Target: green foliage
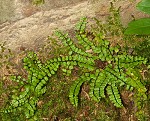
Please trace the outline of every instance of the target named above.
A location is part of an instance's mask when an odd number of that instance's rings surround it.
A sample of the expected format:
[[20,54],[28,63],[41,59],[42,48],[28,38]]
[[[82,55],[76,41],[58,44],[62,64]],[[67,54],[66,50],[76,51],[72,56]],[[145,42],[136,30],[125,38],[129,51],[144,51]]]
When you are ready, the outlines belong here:
[[137,8],[142,11],[146,13],[150,14],[150,1],[148,0],[142,0],[139,4],[138,2]]
[[[5,106],[8,108],[4,111],[7,113],[11,113],[11,112],[15,113],[19,111],[24,113],[26,117],[27,118],[31,118],[31,116],[35,121],[36,117],[33,117],[35,115],[37,104],[38,101],[40,96],[44,94],[46,90],[46,86],[45,86],[51,75],[55,74],[56,70],[58,69],[59,63],[55,63],[53,60],[49,61],[43,66],[40,60],[38,59],[36,54],[32,52],[30,52],[23,60],[24,65],[24,69],[26,69],[28,74],[28,75],[27,79],[23,78],[20,76],[12,76],[12,80],[19,83],[15,90],[13,90],[14,94],[12,96],[10,106]],[[18,90],[21,90],[21,91],[18,95]],[[20,88],[21,85],[21,89]]]
[[[129,23],[128,27],[125,32],[125,34],[132,35],[134,34],[139,35],[149,35],[150,33],[150,19],[148,18],[143,18],[141,19],[135,20]],[[138,9],[149,14],[150,14],[150,1],[148,0],[142,0],[137,6]]]
[[142,35],[146,35],[150,34],[150,19],[148,18],[141,18],[143,19],[136,20],[129,23],[128,26],[127,31],[126,29],[125,34],[131,34],[129,35],[135,34]]
[[[73,54],[72,56],[75,55],[82,55],[80,59],[80,57],[75,61],[79,61],[83,60],[83,64],[82,62],[78,63],[79,67],[84,68],[82,67],[87,68],[87,73],[83,73],[71,87],[70,91],[70,95],[69,95],[71,103],[76,106],[77,106],[79,90],[84,81],[89,81],[91,90],[90,91],[90,96],[95,100],[99,101],[101,97],[105,97],[104,93],[106,89],[110,99],[114,104],[114,105],[118,107],[122,107],[122,105],[120,97],[118,88],[122,86],[133,87],[137,89],[138,90],[142,90],[141,93],[143,93],[147,90],[141,82],[140,78],[136,77],[134,73],[134,68],[137,66],[142,64],[143,63],[147,63],[145,59],[141,57],[134,57],[124,52],[120,52],[120,47],[111,47],[109,41],[101,39],[101,33],[97,33],[94,35],[95,37],[92,41],[94,42],[92,43],[91,44],[91,40],[89,40],[85,30],[85,26],[86,20],[87,19],[83,18],[80,23],[80,25],[78,24],[77,28],[78,40],[82,42],[78,42],[80,43],[84,43],[83,47],[85,50],[76,47],[71,40],[67,35],[68,34],[57,33],[58,36],[66,46],[69,46]],[[92,50],[92,54],[87,52],[89,49]],[[85,59],[86,56],[86,61]],[[90,60],[89,62],[87,61]]]
[[96,25],[95,27],[93,24],[94,31],[98,31],[102,34],[100,35],[103,36],[104,38],[104,36],[112,38],[115,36],[119,37],[123,37],[123,33],[124,29],[121,22],[120,17],[120,7],[118,8],[116,8],[114,4],[115,4],[115,2],[111,2],[109,11],[110,15],[109,14],[107,21],[106,19],[105,23],[95,18],[94,18],[96,22],[95,26]]
[[[130,22],[127,29],[126,28],[125,34],[130,35],[149,35],[150,33],[150,19],[148,18],[143,18],[141,19],[140,19]],[[135,97],[136,97],[135,102],[136,107],[137,105],[137,109],[136,114],[139,120],[145,121],[146,120],[148,121],[149,117],[148,119],[149,114],[147,113],[146,115],[145,110],[146,110],[145,106],[149,107],[148,105],[148,101],[147,96],[143,95],[140,93],[140,89],[139,92],[136,92]],[[147,58],[147,62],[148,66],[150,62],[150,45],[149,36],[142,36],[142,42],[138,42],[138,40],[135,42],[139,44],[135,44],[137,45],[133,47],[135,54],[142,57]],[[148,0],[142,0],[142,1],[138,3],[137,8],[138,9],[146,13],[150,14],[150,1]],[[148,76],[145,80],[145,82],[147,82],[146,86],[149,87],[149,78]],[[146,69],[148,73],[150,71]],[[143,75],[145,78],[145,73]],[[149,90],[149,88],[147,88],[148,90]],[[147,67],[149,68],[149,66]],[[147,95],[149,95],[148,93]]]
[[148,63],[150,63],[150,55],[149,57],[150,53],[150,40],[146,39],[143,41],[138,45],[134,47],[134,49],[138,56],[139,55],[143,57],[148,59]]
[[[122,107],[123,105],[121,100],[120,91],[120,87],[125,87],[129,90],[136,89],[141,95],[145,95],[146,90],[145,86],[142,82],[142,78],[138,72],[140,71],[140,68],[136,68],[142,64],[146,64],[147,60],[145,58],[138,56],[134,56],[130,55],[126,52],[122,51],[120,46],[118,45],[114,47],[110,45],[110,41],[103,39],[102,33],[96,32],[92,33],[92,38],[86,30],[87,18],[82,18],[80,22],[76,26],[76,36],[75,36],[78,41],[75,43],[68,35],[63,33],[60,31],[55,32],[57,36],[61,41],[65,47],[69,48],[68,55],[61,55],[57,57],[49,59],[43,63],[40,61],[35,53],[31,52],[23,59],[24,69],[26,69],[28,76],[24,78],[20,76],[13,76],[12,80],[18,83],[18,88],[16,89],[11,97],[11,101],[9,105],[6,105],[4,112],[9,114],[10,113],[24,112],[25,117],[29,119],[37,120],[36,111],[37,113],[37,104],[40,98],[47,90],[46,86],[49,81],[51,81],[52,76],[57,74],[57,73],[60,68],[65,76],[70,76],[77,66],[81,71],[77,79],[73,83],[70,88],[69,97],[70,101],[74,106],[78,106],[79,100],[79,95],[81,91],[82,86],[85,82],[89,84],[90,90],[89,94],[92,99],[99,102],[101,98],[105,98],[108,96],[112,103],[117,107]],[[20,92],[16,91],[20,89]]]
[[43,0],[32,0],[32,3],[36,5],[44,4],[46,2]]

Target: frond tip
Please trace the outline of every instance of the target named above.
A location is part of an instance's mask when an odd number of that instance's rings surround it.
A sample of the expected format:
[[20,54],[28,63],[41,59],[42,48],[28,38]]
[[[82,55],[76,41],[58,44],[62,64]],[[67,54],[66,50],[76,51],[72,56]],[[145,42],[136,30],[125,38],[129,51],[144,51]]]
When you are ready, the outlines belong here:
[[121,101],[120,95],[118,89],[115,85],[110,85],[112,86],[109,86],[105,89],[107,89],[108,96],[109,94],[109,99],[113,102],[116,107],[122,107],[123,105]]
[[74,84],[71,86],[69,96],[70,101],[73,105],[77,107],[78,106],[79,98],[78,98],[81,88],[82,84],[87,80],[82,79],[84,78],[80,78],[76,80],[75,80]]

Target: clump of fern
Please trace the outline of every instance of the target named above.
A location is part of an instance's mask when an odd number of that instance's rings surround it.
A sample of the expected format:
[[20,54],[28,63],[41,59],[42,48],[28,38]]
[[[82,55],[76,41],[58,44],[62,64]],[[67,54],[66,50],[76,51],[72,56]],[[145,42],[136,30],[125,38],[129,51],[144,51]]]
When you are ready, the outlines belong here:
[[46,86],[51,80],[51,76],[58,74],[56,73],[60,68],[65,76],[69,76],[71,75],[76,66],[81,70],[80,74],[76,80],[75,79],[73,83],[70,88],[69,97],[70,101],[74,106],[78,106],[79,100],[79,96],[82,86],[85,82],[89,84],[90,88],[89,94],[92,99],[99,102],[102,98],[106,98],[107,94],[112,103],[117,107],[121,107],[123,106],[120,94],[120,88],[124,86],[128,90],[136,89],[141,95],[145,95],[146,90],[145,86],[142,81],[142,78],[139,72],[140,72],[139,65],[146,64],[147,60],[142,57],[129,55],[128,53],[123,51],[119,45],[115,46],[111,46],[110,42],[104,38],[101,32],[91,32],[91,33],[86,30],[87,18],[82,18],[80,22],[76,26],[75,34],[76,42],[67,35],[69,34],[65,34],[60,31],[56,31],[56,36],[62,41],[63,45],[69,49],[68,54],[62,55],[48,60],[44,63],[42,63],[34,52],[31,52],[23,59],[24,67],[27,70],[28,76],[27,78],[23,78],[20,76],[13,76],[12,80],[16,81],[20,86],[21,88],[14,90],[15,93],[12,95],[10,104],[6,108],[4,111],[5,113],[20,112],[18,111],[24,112],[26,118],[37,120],[36,114],[37,108],[37,104],[40,98],[46,91]]

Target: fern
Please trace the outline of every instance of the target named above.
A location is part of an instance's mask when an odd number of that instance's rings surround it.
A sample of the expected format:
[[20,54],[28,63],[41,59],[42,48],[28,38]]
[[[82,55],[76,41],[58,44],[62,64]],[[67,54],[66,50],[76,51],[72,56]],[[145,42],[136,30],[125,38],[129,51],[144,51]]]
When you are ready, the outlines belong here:
[[[90,85],[91,89],[90,93],[89,93],[92,98],[97,101],[99,101],[101,97],[105,97],[104,93],[104,89],[107,83],[107,79],[105,82],[105,79],[103,78],[105,78],[103,73],[102,73],[98,70],[96,70],[96,75],[98,76],[96,76],[93,74],[90,75],[90,77],[92,80],[91,79],[91,84]],[[101,81],[102,80],[104,81]]]
[[[136,79],[131,76],[133,74],[132,72],[136,66],[147,63],[145,59],[141,57],[134,57],[124,52],[120,52],[120,46],[116,47],[111,47],[109,41],[101,39],[101,34],[97,33],[93,41],[94,41],[100,44],[94,45],[88,38],[85,31],[86,20],[87,19],[83,18],[80,23],[81,25],[77,24],[77,34],[76,36],[79,42],[79,44],[84,44],[83,47],[86,50],[83,50],[80,48],[77,49],[73,43],[69,37],[64,35],[63,34],[58,37],[64,42],[64,38],[69,40],[68,43],[72,43],[70,44],[66,44],[67,40],[65,44],[66,46],[70,46],[70,48],[76,55],[80,54],[87,59],[89,59],[93,62],[99,61],[100,64],[104,66],[97,69],[96,64],[92,63],[92,65],[91,66],[94,65],[94,68],[90,68],[90,65],[85,66],[83,68],[89,67],[88,69],[89,73],[95,73],[90,75],[87,80],[91,80],[90,83],[91,90],[90,91],[90,95],[94,100],[99,101],[100,99],[105,97],[105,90],[106,88],[109,95],[110,100],[114,103],[114,105],[118,107],[122,107],[124,105],[122,105],[120,96],[118,88],[116,86],[120,87],[125,85],[126,87],[130,87],[129,90],[133,87],[137,89],[138,90],[143,89],[143,93],[144,91],[145,93],[146,89],[144,86],[141,82],[141,81]],[[80,79],[79,80],[77,79],[71,89],[69,97],[70,97],[70,100],[73,105],[77,106],[77,100],[78,102],[77,93],[79,94],[79,88],[83,83],[84,81]],[[87,49],[92,49],[93,54],[92,55],[86,52]],[[81,67],[83,67],[79,65],[81,64],[77,64]],[[73,93],[76,92],[75,94]]]
[[86,77],[85,76],[81,76],[78,80],[76,80],[72,86],[71,85],[69,96],[70,100],[74,106],[78,106],[78,99],[79,101],[78,97],[82,84],[86,81]]
[[122,107],[123,106],[121,101],[118,89],[116,86],[117,85],[112,85],[107,87],[107,92],[111,101],[113,102],[116,107]]
[[74,81],[70,89],[69,96],[70,101],[74,106],[78,106],[80,90],[81,90],[83,84],[86,82],[90,85],[90,90],[89,94],[92,99],[99,102],[101,98],[106,98],[108,93],[109,98],[113,104],[117,107],[122,107],[123,105],[121,100],[120,91],[120,87],[126,87],[128,90],[135,89],[140,93],[145,94],[146,90],[145,86],[142,82],[142,77],[138,75],[140,75],[140,71],[137,67],[143,64],[146,64],[147,60],[142,57],[129,55],[129,54],[121,50],[121,47],[118,45],[114,47],[111,46],[109,41],[102,38],[102,34],[98,32],[92,33],[92,37],[89,37],[89,33],[86,30],[87,18],[82,18],[80,22],[76,26],[76,36],[75,36],[78,41],[76,44],[68,35],[63,33],[60,31],[56,31],[56,36],[61,40],[65,47],[69,48],[68,54],[62,55],[58,57],[50,59],[43,63],[40,61],[35,53],[31,52],[23,59],[24,67],[27,70],[28,76],[27,78],[22,78],[20,75],[19,77],[15,76],[13,78],[14,81],[18,82],[18,85],[22,85],[23,91],[17,93],[12,95],[12,97],[10,105],[6,106],[5,113],[8,113],[20,111],[24,111],[26,118],[33,119],[35,120],[35,117],[37,109],[37,104],[40,98],[46,91],[46,86],[52,76],[58,74],[56,73],[60,68],[65,76],[70,76],[76,65],[81,71],[80,75],[78,79]]

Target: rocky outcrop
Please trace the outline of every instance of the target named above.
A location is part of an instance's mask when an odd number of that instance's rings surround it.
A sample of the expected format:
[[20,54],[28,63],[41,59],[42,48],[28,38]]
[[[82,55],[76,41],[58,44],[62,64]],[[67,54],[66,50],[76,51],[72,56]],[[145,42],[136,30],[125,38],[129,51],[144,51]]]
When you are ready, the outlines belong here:
[[[17,8],[15,10],[16,13],[14,19],[0,24],[0,41],[2,42],[6,41],[6,45],[13,50],[18,51],[21,47],[26,48],[36,48],[40,45],[45,41],[46,41],[48,36],[51,35],[54,30],[58,28],[64,30],[69,30],[73,28],[75,23],[83,16],[87,16],[88,18],[97,17],[100,19],[104,20],[109,13],[108,11],[109,7],[109,2],[106,0],[102,0],[98,3],[97,0],[90,1],[82,0],[77,0],[77,3],[73,2],[73,0],[71,0],[72,2],[64,4],[63,1],[61,4],[55,3],[55,4],[59,6],[53,6],[49,7],[48,6],[50,6],[50,2],[51,0],[46,4],[48,7],[43,6],[37,7],[32,5],[32,7],[27,1],[27,3],[23,5],[16,0],[17,5],[16,3]],[[135,17],[139,18],[140,17],[144,15],[139,12],[140,11],[135,10],[135,4],[140,0],[138,0],[134,2],[133,3],[128,0],[124,0],[117,3],[116,6],[122,6],[121,9],[121,14],[123,23],[125,24],[129,22],[132,19],[131,14],[135,14]],[[66,7],[61,7],[64,6]]]
[[52,34],[52,33],[56,28],[65,29],[69,29],[73,28],[74,24],[83,16],[94,17],[95,15],[94,11],[92,11],[90,10],[92,6],[86,1],[87,2],[84,2],[74,6],[70,6],[57,9],[52,9],[48,11],[40,11],[28,17],[26,17],[10,24],[11,23],[7,23],[1,24],[0,35],[0,37],[2,41],[6,41],[6,44],[13,49],[19,50],[17,49],[22,46],[27,47],[32,47],[35,45],[37,46],[41,44],[45,39],[46,41],[47,36]]

